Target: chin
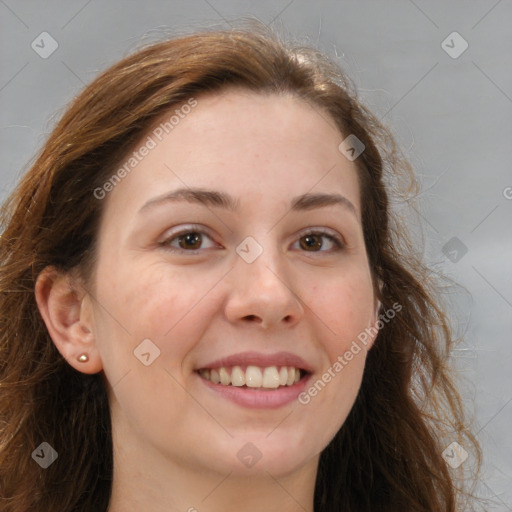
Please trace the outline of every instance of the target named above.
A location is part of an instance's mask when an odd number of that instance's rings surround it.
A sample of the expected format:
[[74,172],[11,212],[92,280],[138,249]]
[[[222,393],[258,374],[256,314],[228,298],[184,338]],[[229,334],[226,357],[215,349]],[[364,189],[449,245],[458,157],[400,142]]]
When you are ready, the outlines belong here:
[[309,450],[304,442],[291,442],[289,437],[276,435],[276,432],[269,431],[262,435],[246,435],[229,440],[230,447],[229,452],[231,456],[225,461],[226,466],[223,470],[231,471],[241,476],[263,476],[268,477],[269,472],[274,477],[284,477],[297,471],[311,460],[320,450]]

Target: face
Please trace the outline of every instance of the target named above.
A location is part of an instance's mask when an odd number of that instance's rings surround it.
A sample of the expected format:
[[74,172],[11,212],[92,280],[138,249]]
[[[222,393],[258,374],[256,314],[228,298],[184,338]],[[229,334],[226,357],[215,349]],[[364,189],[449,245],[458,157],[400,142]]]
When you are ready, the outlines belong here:
[[[337,150],[343,138],[327,114],[297,98],[232,90],[196,98],[197,105],[166,134],[153,130],[140,141],[150,149],[139,151],[140,159],[104,199],[104,211],[99,232],[98,257],[91,304],[94,339],[109,384],[113,428],[145,456],[154,453],[179,466],[205,471],[286,474],[313,462],[343,424],[359,390],[368,344],[353,348],[359,334],[375,322],[375,300],[363,236],[357,168]],[[248,456],[262,457],[251,469]]]

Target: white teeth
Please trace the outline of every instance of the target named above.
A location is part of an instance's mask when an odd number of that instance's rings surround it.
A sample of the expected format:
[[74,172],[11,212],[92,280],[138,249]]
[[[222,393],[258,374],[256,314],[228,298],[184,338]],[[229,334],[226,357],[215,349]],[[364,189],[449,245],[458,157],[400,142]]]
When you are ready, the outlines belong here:
[[295,369],[293,368],[288,368],[287,381],[286,385],[289,386],[294,384],[295,380]]
[[278,388],[280,383],[279,380],[279,374],[277,368],[275,366],[264,368],[263,377],[263,387],[273,389]]
[[255,388],[262,387],[263,379],[262,373],[259,367],[253,366],[248,366],[246,372],[246,386]]
[[221,382],[218,370],[214,369],[211,369],[210,372],[210,380],[215,383],[217,384]]
[[300,380],[300,370],[296,368],[284,366],[280,368],[273,366],[262,368],[252,365],[248,365],[245,371],[239,366],[234,366],[229,373],[229,368],[224,367],[213,369],[201,369],[199,372],[202,377],[216,384],[231,385],[238,387],[246,386],[252,388],[276,389],[280,386],[290,386],[296,383]]
[[288,371],[286,367],[281,367],[279,374],[279,383],[281,386],[285,386],[287,384],[288,376]]
[[232,368],[231,377],[232,385],[240,387],[246,384],[246,379],[245,374],[239,366],[236,366]]
[[231,379],[227,371],[224,367],[219,368],[220,383],[224,385],[228,385],[231,383]]

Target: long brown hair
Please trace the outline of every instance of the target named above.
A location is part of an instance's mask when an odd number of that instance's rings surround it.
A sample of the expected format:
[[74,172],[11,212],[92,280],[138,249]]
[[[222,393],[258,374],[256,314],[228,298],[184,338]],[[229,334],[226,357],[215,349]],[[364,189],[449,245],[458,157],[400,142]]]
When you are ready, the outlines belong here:
[[[254,21],[248,26],[226,31],[206,31],[151,44],[119,62],[96,78],[71,104],[29,170],[4,205],[1,214],[0,279],[0,508],[5,512],[51,511],[106,512],[110,497],[113,463],[110,415],[106,385],[100,374],[87,375],[73,369],[56,350],[38,310],[34,295],[35,280],[44,268],[51,265],[64,272],[77,271],[87,280],[94,268],[96,235],[103,204],[93,192],[111,177],[119,162],[162,114],[193,96],[234,86],[262,93],[290,93],[309,101],[336,122],[342,136],[355,135],[366,147],[355,163],[360,171],[362,215],[366,247],[377,294],[384,310],[401,304],[401,312],[380,330],[375,344],[369,352],[361,389],[346,422],[321,454],[315,491],[315,512],[460,511],[458,478],[441,457],[448,441],[458,441],[478,463],[480,454],[476,441],[466,429],[460,400],[446,364],[453,340],[447,318],[433,294],[432,278],[410,249],[402,226],[391,212],[388,195],[395,187],[415,186],[411,171],[387,129],[360,103],[354,88],[339,66],[314,49],[289,43]],[[30,456],[42,442],[48,442],[58,453],[57,461],[44,470]]]

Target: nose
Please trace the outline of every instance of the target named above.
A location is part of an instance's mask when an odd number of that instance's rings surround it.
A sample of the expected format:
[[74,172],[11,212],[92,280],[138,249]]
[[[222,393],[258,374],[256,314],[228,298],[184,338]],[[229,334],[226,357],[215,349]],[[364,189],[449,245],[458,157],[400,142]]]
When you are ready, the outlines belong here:
[[284,265],[278,263],[279,255],[271,255],[269,250],[265,250],[254,262],[248,263],[241,258],[237,258],[234,268],[230,273],[230,291],[225,308],[225,314],[230,323],[254,323],[265,329],[277,328],[282,326],[291,327],[297,324],[304,315],[304,309],[300,298],[294,290],[294,282],[289,278]]

